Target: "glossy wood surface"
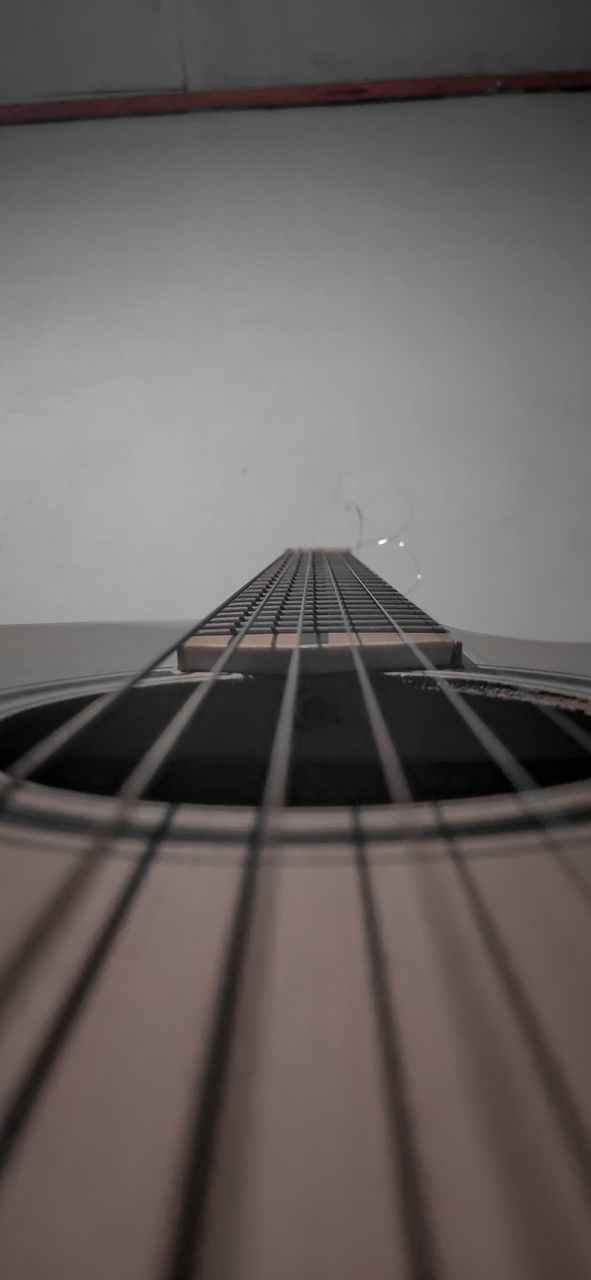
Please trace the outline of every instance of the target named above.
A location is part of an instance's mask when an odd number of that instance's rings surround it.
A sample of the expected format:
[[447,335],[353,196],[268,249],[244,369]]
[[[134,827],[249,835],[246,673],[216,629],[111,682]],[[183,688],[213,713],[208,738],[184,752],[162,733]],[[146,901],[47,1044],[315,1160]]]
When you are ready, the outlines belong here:
[[0,1196],[0,1260],[4,1276],[67,1280],[159,1280],[170,1277],[351,1280],[366,1276],[479,1280],[585,1280],[591,1272],[591,989],[591,786],[585,783],[549,790],[536,799],[546,825],[531,824],[518,797],[358,810],[287,810],[252,879],[248,931],[233,983],[232,1029],[221,1058],[213,1042],[228,981],[227,958],[246,877],[255,810],[139,804],[130,832],[97,858],[89,850],[90,831],[110,802],[25,785],[1,818],[1,1101],[4,1118]]

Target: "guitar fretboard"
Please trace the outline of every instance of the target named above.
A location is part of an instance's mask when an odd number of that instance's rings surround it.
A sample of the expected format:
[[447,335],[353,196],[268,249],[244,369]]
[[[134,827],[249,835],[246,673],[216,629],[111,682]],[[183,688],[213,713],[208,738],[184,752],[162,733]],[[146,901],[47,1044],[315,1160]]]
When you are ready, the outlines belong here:
[[[251,614],[258,610],[232,664],[234,670],[277,670],[285,666],[294,642],[303,605],[301,641],[305,668],[326,671],[347,666],[342,652],[349,649],[348,633],[366,650],[367,663],[374,669],[419,667],[420,663],[403,642],[391,619],[425,649],[434,665],[442,667],[459,664],[462,648],[439,623],[361,562],[349,550],[290,550],[234,595],[199,628],[199,635],[191,638],[179,649],[179,667],[184,672],[209,669],[229,640],[247,623]],[[303,591],[309,562],[308,590]]]

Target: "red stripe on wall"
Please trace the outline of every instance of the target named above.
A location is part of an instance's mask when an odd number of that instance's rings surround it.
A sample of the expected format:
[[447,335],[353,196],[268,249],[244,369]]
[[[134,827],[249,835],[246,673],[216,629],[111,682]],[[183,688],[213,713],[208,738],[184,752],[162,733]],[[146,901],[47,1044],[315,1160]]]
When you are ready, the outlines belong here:
[[373,81],[358,81],[327,84],[155,93],[81,98],[44,102],[22,103],[0,105],[0,124],[145,114],[159,114],[205,110],[300,106],[338,102],[379,101],[459,95],[476,95],[499,91],[582,89],[591,88],[591,70],[522,73],[506,75],[464,75]]

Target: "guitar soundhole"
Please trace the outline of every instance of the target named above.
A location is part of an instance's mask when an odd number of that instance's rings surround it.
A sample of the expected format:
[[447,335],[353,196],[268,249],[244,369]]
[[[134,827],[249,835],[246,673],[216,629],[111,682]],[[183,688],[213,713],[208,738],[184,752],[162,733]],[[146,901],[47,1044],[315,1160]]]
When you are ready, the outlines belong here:
[[[149,799],[200,804],[255,805],[260,802],[283,686],[280,675],[220,679],[147,795]],[[293,806],[384,804],[388,799],[355,675],[303,675],[299,687],[288,803]],[[502,793],[512,790],[498,768],[462,722],[432,679],[421,675],[396,676],[376,672],[371,679],[384,717],[398,749],[415,801],[468,798]],[[33,776],[35,783],[104,796],[114,795],[136,763],[195,687],[192,681],[169,681],[132,690],[94,726],[90,727],[68,748]],[[470,683],[467,701],[541,787],[576,781],[589,777],[589,754],[550,720],[529,693],[527,700],[501,686]],[[29,708],[0,722],[0,768],[5,769],[26,750],[92,700],[80,696]],[[579,705],[562,708],[571,723],[589,731],[591,720]]]

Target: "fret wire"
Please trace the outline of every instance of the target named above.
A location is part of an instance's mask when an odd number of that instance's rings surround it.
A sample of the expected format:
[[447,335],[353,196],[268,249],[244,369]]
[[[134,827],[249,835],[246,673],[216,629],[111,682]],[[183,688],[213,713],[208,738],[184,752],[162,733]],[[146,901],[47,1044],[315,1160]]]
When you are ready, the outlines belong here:
[[25,936],[19,942],[0,973],[0,1010],[11,1000],[22,977],[60,923],[102,857],[106,856],[137,802],[165,764],[181,735],[200,708],[238,645],[250,629],[264,602],[279,586],[293,561],[295,553],[290,553],[273,586],[229,643],[203,682],[194,691],[130,773],[116,795],[114,812],[96,823],[85,852],[72,873],[43,908]]
[[294,585],[298,573],[302,558],[302,553],[299,553],[295,558],[294,568],[287,586],[283,598],[276,609],[273,622],[269,628],[271,632],[273,628],[281,626],[281,616],[282,612],[285,608],[289,595]]
[[[198,634],[214,617],[234,599],[239,592],[235,592],[197,623],[194,623],[164,650],[115,688],[93,700],[90,704],[53,731],[18,758],[7,771],[8,776],[0,785],[0,811],[27,778],[71,743],[85,728],[94,723],[143,679],[150,675],[166,658],[194,635]],[[252,577],[246,585],[245,589],[285,559],[291,553],[285,552]],[[268,599],[268,592],[262,599]]]
[[372,732],[375,746],[380,762],[390,799],[394,803],[406,803],[412,801],[412,797],[399,756],[383,715],[363,662],[359,654],[355,638],[350,630],[340,592],[326,553],[322,552],[339,607],[344,628],[349,640],[350,649],[364,704]]
[[519,802],[526,813],[532,816],[541,829],[548,848],[587,907],[591,910],[591,892],[584,878],[570,860],[568,846],[565,846],[560,833],[556,831],[557,821],[552,815],[536,808],[535,803],[529,793],[537,794],[541,789],[533,778],[516,759],[506,746],[465,701],[461,693],[455,690],[443,672],[437,670],[431,661],[411,639],[390,613],[377,599],[371,590],[350,564],[348,556],[343,556],[344,562],[352,575],[364,588],[420,663],[424,670],[428,671],[455,710],[515,790]]

